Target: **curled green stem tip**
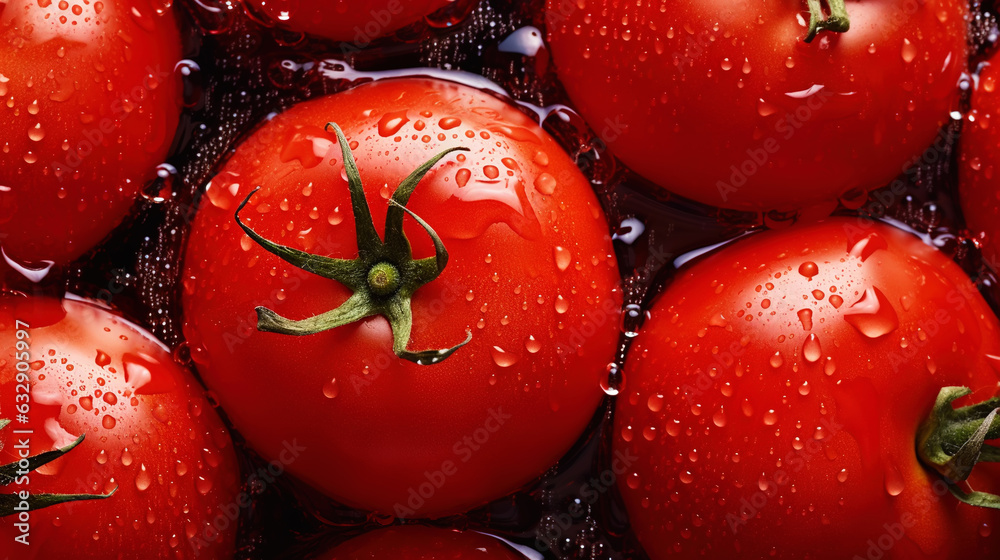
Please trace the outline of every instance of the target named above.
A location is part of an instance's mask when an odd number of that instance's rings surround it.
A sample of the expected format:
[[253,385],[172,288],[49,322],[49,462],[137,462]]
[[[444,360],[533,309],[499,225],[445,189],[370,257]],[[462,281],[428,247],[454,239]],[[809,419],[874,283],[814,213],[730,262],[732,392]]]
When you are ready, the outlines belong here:
[[[109,498],[115,493],[117,487],[107,494],[31,494],[23,499],[18,493],[0,494],[0,518],[12,515],[22,511],[32,511],[68,502]],[[13,483],[19,475],[26,471],[31,472],[46,464],[51,462],[68,453],[84,440],[84,435],[80,435],[77,439],[63,447],[55,450],[28,457],[26,467],[19,461],[0,466],[0,486],[7,486]],[[0,419],[0,430],[11,424],[9,419]]]
[[810,16],[808,27],[808,33],[804,40],[807,43],[811,42],[819,32],[824,31],[843,33],[849,30],[850,26],[850,22],[845,4],[845,0],[826,0],[830,10],[830,14],[827,18],[823,11],[821,0],[807,0]]
[[958,408],[953,407],[954,401],[972,393],[968,387],[945,387],[939,393],[932,411],[920,428],[917,444],[917,452],[922,462],[941,476],[955,497],[966,504],[1000,510],[1000,496],[963,488],[963,483],[968,479],[976,465],[983,462],[1000,462],[1000,447],[989,445],[986,441],[1000,438],[1000,396],[980,403]]
[[[453,147],[436,155],[420,166],[401,182],[392,196],[387,210],[384,242],[376,232],[357,166],[349,145],[340,128],[334,123],[328,123],[325,128],[334,132],[341,148],[356,227],[358,254],[356,259],[338,259],[308,253],[274,243],[258,234],[241,220],[239,214],[260,187],[251,191],[237,209],[235,215],[236,222],[251,239],[265,250],[299,268],[345,285],[354,293],[337,308],[300,320],[288,319],[265,307],[256,307],[259,331],[299,336],[315,334],[376,315],[387,317],[392,329],[394,353],[399,357],[421,365],[437,363],[448,357],[471,339],[471,330],[467,332],[466,340],[450,348],[419,351],[412,351],[407,348],[412,328],[411,298],[417,289],[438,277],[443,271],[448,261],[448,253],[441,239],[430,225],[405,207],[413,191],[424,176],[443,158],[454,151],[469,151],[463,147]],[[408,213],[432,239],[436,256],[420,259],[413,259],[410,243],[403,231],[403,219]]]

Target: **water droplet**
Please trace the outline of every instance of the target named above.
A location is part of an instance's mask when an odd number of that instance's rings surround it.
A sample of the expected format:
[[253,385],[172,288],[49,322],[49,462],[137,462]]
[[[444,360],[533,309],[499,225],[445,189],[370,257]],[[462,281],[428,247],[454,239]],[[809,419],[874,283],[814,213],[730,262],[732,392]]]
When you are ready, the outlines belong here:
[[409,120],[407,116],[407,112],[405,109],[399,111],[389,112],[383,115],[379,121],[377,126],[379,135],[383,137],[387,137],[395,135]]
[[781,355],[780,351],[777,351],[770,357],[769,362],[772,367],[776,369],[783,365],[783,358]]
[[117,398],[115,394],[111,392],[106,392],[103,396],[103,400],[110,405],[113,405],[117,404]]
[[901,54],[902,58],[905,63],[909,63],[913,61],[917,54],[917,49],[916,45],[911,42],[908,38],[904,38],[901,50]]
[[617,396],[624,384],[624,372],[621,371],[616,364],[612,362],[607,365],[606,370],[607,375],[602,377],[600,381],[600,388],[609,396]]
[[550,195],[553,194],[556,184],[556,179],[551,174],[544,172],[537,176],[534,182],[534,185],[539,192],[546,195]]
[[818,274],[818,267],[815,262],[808,261],[801,264],[798,269],[799,274],[807,278],[811,279]]
[[339,392],[339,387],[336,378],[332,378],[324,384],[323,388],[323,392],[324,396],[331,399],[336,397]]
[[109,429],[109,430],[114,428],[116,424],[115,418],[110,415],[105,415],[102,420],[102,425],[105,429]]
[[541,347],[541,342],[536,339],[533,335],[529,335],[525,342],[525,348],[529,353],[534,354],[540,351]]
[[716,426],[721,428],[726,426],[727,420],[726,414],[721,409],[713,414],[713,422]]
[[37,123],[34,127],[29,128],[28,133],[29,138],[33,141],[41,141],[45,136],[45,132],[41,125],[41,123]]
[[885,295],[878,288],[868,287],[861,298],[844,312],[844,319],[864,335],[870,338],[877,338],[895,330],[899,323],[897,314]]
[[664,402],[664,396],[661,394],[653,394],[648,397],[647,402],[648,409],[652,412],[658,412],[662,410]]
[[213,482],[211,478],[208,478],[201,476],[196,477],[195,485],[198,492],[203,495],[207,495],[211,490],[213,486]]
[[777,422],[777,416],[774,410],[770,409],[764,414],[763,419],[763,423],[768,426],[773,425]]
[[498,366],[506,368],[512,366],[518,362],[519,358],[517,355],[510,352],[507,352],[498,346],[491,346],[491,353],[494,361]]
[[554,254],[556,265],[560,271],[565,271],[571,263],[572,256],[569,250],[561,246],[556,246],[554,249]]
[[848,474],[846,469],[842,469],[837,475],[837,477],[838,481],[842,483],[846,481],[848,477]]
[[895,497],[901,494],[904,488],[904,481],[898,469],[894,466],[890,466],[886,471],[884,480],[886,492],[891,496]]
[[140,470],[136,477],[135,482],[136,487],[139,491],[143,491],[147,489],[150,485],[152,481],[152,475],[147,470],[144,464],[140,464]]
[[127,447],[122,452],[120,459],[123,466],[130,466],[133,462],[133,457],[131,453]]
[[814,333],[810,333],[803,345],[803,355],[808,362],[815,362],[819,360],[821,356],[821,346],[818,338]]
[[802,325],[803,329],[807,331],[811,330],[813,325],[812,320],[812,309],[800,309],[797,313],[799,320]]
[[111,361],[110,356],[103,351],[98,349],[95,361],[98,366],[102,368],[110,365]]
[[555,302],[555,308],[556,312],[560,314],[564,314],[568,310],[569,304],[567,300],[561,295],[557,295]]

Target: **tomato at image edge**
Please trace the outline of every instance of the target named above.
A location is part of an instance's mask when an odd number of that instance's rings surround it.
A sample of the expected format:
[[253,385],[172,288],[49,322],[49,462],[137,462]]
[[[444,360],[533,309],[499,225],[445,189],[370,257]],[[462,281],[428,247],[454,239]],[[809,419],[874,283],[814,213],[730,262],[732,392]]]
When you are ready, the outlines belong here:
[[66,263],[94,247],[126,217],[142,188],[156,176],[156,166],[164,161],[173,139],[180,114],[181,83],[175,67],[181,57],[178,25],[172,9],[154,8],[148,0],[109,0],[77,3],[12,0],[3,5],[0,19],[0,97],[7,103],[0,115],[0,129],[5,130],[5,147],[0,153],[0,232],[4,254],[17,261]]
[[963,0],[844,2],[851,26],[845,33],[820,32],[810,44],[804,41],[809,15],[806,2],[744,2],[714,3],[686,0],[666,4],[599,1],[582,3],[547,0],[545,19],[554,65],[573,105],[617,158],[659,188],[702,203],[737,210],[758,211],[799,209],[886,185],[927,149],[958,104],[958,81],[966,67],[968,4]]
[[[13,422],[0,431],[0,465],[20,460],[16,443],[29,438],[32,457],[69,444],[82,435],[84,440],[61,457],[27,474],[27,487],[19,481],[0,488],[6,494],[14,492],[109,495],[105,498],[64,503],[29,512],[28,547],[14,541],[21,533],[17,516],[0,517],[1,550],[23,560],[64,558],[136,560],[157,557],[231,560],[235,550],[236,520],[227,517],[223,507],[237,503],[239,469],[230,436],[193,376],[174,363],[171,351],[144,330],[97,303],[75,298],[60,301],[52,298],[2,296],[0,304],[0,417]],[[27,424],[19,422],[16,372],[23,359],[14,342],[27,341],[29,358],[30,398]],[[13,432],[27,428],[34,432],[27,436]],[[17,337],[18,329],[26,330],[27,337]]]
[[[877,553],[885,559],[961,559],[987,557],[1000,551],[1000,512],[958,503],[938,476],[922,465],[915,450],[918,431],[943,386],[969,386],[974,394],[959,404],[981,402],[998,394],[999,323],[964,272],[944,255],[908,233],[883,224],[859,225],[858,220],[834,219],[751,236],[702,259],[681,272],[655,302],[626,362],[628,385],[617,401],[613,448],[635,460],[631,472],[618,483],[634,529],[651,559],[708,557],[841,558]],[[1000,468],[983,462],[973,469],[972,488],[995,492],[1000,486]]]

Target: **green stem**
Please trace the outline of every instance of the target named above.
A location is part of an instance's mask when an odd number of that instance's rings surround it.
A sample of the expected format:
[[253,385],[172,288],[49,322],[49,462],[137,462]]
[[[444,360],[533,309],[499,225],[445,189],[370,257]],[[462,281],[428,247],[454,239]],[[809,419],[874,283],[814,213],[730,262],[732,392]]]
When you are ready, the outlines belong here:
[[849,30],[850,23],[844,0],[826,0],[830,10],[830,17],[824,17],[821,0],[807,0],[810,16],[808,34],[804,40],[807,43],[811,42],[820,31],[827,31],[839,33],[843,33]]
[[[25,510],[32,511],[67,502],[108,498],[115,493],[117,487],[107,494],[31,494],[24,500],[17,494],[0,494],[0,518],[12,515]],[[85,436],[81,434],[77,439],[62,448],[28,457],[25,466],[20,465],[19,461],[0,466],[0,486],[7,486],[14,482],[19,475],[30,472],[67,454],[83,441]],[[0,431],[10,424],[10,419],[0,419]]]
[[[265,307],[257,307],[258,331],[299,336],[314,334],[349,324],[373,315],[382,315],[388,319],[393,332],[393,350],[398,357],[423,365],[440,362],[471,340],[471,330],[463,342],[449,348],[413,352],[407,349],[412,329],[411,296],[422,286],[437,278],[448,263],[448,254],[442,241],[430,225],[405,207],[418,183],[442,158],[455,151],[469,151],[463,147],[453,147],[436,155],[413,171],[398,187],[390,200],[387,212],[384,243],[376,232],[358,169],[347,141],[339,127],[329,122],[325,128],[334,132],[341,147],[356,226],[358,256],[354,259],[336,259],[304,252],[277,244],[260,235],[242,221],[239,214],[260,187],[255,188],[238,207],[235,214],[236,223],[263,249],[299,268],[341,283],[354,293],[338,308],[298,320],[288,319]],[[435,248],[435,256],[422,259],[413,259],[410,243],[403,231],[403,219],[408,213],[430,236]]]
[[938,473],[947,483],[953,495],[966,504],[1000,510],[1000,496],[978,491],[965,492],[958,484],[967,480],[978,463],[1000,461],[1000,448],[985,443],[985,441],[1000,438],[1000,397],[995,397],[984,402],[955,409],[954,401],[972,393],[968,387],[945,387],[939,393],[932,411],[920,428],[917,443],[918,456],[925,465]]

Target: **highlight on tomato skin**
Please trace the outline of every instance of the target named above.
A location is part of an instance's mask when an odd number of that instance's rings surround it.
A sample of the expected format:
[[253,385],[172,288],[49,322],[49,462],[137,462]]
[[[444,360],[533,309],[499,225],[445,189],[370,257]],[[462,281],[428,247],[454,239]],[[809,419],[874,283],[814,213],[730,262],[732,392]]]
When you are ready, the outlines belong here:
[[842,194],[855,198],[889,183],[930,147],[952,111],[959,110],[958,82],[966,68],[968,4],[965,0],[893,1],[843,1],[850,18],[850,29],[842,33],[822,32],[807,44],[807,2],[706,2],[699,0],[652,2],[547,0],[545,19],[554,66],[574,106],[617,159],[648,181],[654,194],[669,192],[712,206],[746,211],[791,210],[822,203],[834,203]]
[[[25,532],[17,526],[21,514],[0,516],[0,553],[23,560],[145,558],[230,560],[234,556],[237,526],[230,509],[239,512],[238,499],[239,471],[230,435],[192,374],[176,364],[170,351],[143,329],[97,303],[72,297],[61,301],[47,297],[3,295],[0,304],[0,417],[12,422],[0,431],[0,466],[21,460],[20,445],[27,438],[32,458],[84,437],[82,441],[62,456],[31,471],[25,479],[0,486],[0,494],[27,492],[34,496],[50,493],[106,496],[99,499],[66,502],[28,512],[28,546],[14,540]],[[17,372],[27,353],[30,375],[29,410],[21,416]],[[17,350],[17,341],[26,342],[27,352]]]
[[[275,457],[287,437],[296,437],[309,450],[287,470],[344,505],[404,518],[433,518],[465,511],[513,492],[552,466],[583,433],[604,395],[600,385],[617,346],[621,293],[617,265],[603,211],[587,180],[560,146],[527,115],[487,92],[443,80],[414,78],[381,80],[300,104],[271,119],[241,145],[208,186],[193,225],[184,269],[184,331],[201,374],[249,445],[266,457]],[[435,256],[434,241],[414,216],[421,218],[440,238],[449,256],[441,274],[411,294],[412,327],[408,348],[449,349],[472,334],[469,342],[438,363],[421,365],[394,355],[393,331],[383,312],[304,337],[260,331],[258,314],[300,321],[340,307],[353,292],[345,285],[286,262],[250,238],[233,217],[240,203],[239,220],[261,237],[299,251],[345,260],[358,257],[358,230],[339,146],[330,121],[334,120],[346,136],[378,237],[384,235],[390,196],[409,173],[448,148],[463,147],[470,151],[449,153],[432,167],[410,196],[402,227],[416,260]],[[283,399],[272,398],[275,386],[282,387]]]
[[[965,273],[938,250],[909,233],[884,224],[851,219],[834,220],[751,235],[683,269],[651,306],[651,315],[633,344],[626,365],[629,383],[617,401],[613,448],[638,457],[634,472],[618,481],[633,529],[652,560],[699,557],[828,559],[878,556],[888,560],[988,558],[1000,547],[1000,511],[959,503],[941,477],[923,465],[916,449],[919,430],[944,386],[968,386],[974,393],[959,404],[980,403],[998,395],[1000,384],[1000,324]],[[965,488],[996,493],[1000,486],[1000,467],[979,462]]]
[[471,530],[461,531],[414,525],[405,525],[378,529],[346,541],[327,553],[319,556],[319,560],[455,560],[473,558],[484,560],[528,560],[526,557],[498,538]]
[[66,1],[12,0],[0,5],[0,94],[5,103],[0,118],[4,147],[0,152],[0,230],[3,252],[16,261],[38,263],[42,261],[69,262],[98,244],[125,218],[145,184],[156,177],[156,167],[163,162],[172,143],[180,115],[181,81],[175,67],[181,58],[180,37],[174,11],[166,4],[140,0]]

